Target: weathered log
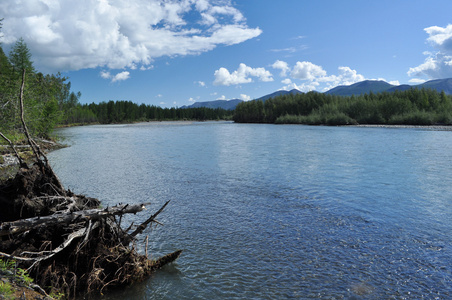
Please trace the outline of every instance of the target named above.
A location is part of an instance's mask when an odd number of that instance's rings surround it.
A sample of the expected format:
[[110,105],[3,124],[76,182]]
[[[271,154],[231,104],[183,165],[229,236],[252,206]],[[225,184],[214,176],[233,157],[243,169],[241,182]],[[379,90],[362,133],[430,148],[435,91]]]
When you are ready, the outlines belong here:
[[127,205],[119,205],[112,207],[108,207],[104,209],[96,209],[84,210],[72,212],[68,211],[58,212],[48,216],[36,217],[10,222],[5,222],[0,224],[0,236],[12,235],[24,232],[40,226],[52,226],[60,224],[68,224],[81,222],[83,221],[96,220],[110,216],[132,213],[134,214],[145,209],[145,205],[150,203],[142,203],[144,204]]
[[176,251],[168,254],[154,261],[153,266],[153,268],[157,269],[161,268],[167,264],[168,264],[174,261],[179,257],[182,252],[182,250],[178,250]]

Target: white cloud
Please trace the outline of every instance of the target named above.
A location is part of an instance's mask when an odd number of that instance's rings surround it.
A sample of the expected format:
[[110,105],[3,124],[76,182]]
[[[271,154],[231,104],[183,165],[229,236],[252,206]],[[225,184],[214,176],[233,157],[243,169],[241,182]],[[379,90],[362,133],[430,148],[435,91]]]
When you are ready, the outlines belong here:
[[225,86],[241,84],[245,83],[249,83],[253,81],[251,77],[257,77],[261,81],[266,82],[273,81],[272,74],[268,71],[263,68],[252,68],[248,66],[243,63],[241,63],[236,71],[234,71],[231,73],[225,68],[221,68],[215,71],[214,76],[215,76],[214,85],[225,85]]
[[409,71],[406,73],[410,76],[419,77],[426,77],[432,79],[439,78],[452,77],[452,56],[446,54],[442,52],[437,52],[437,53],[426,58],[424,62],[420,65],[416,67],[409,68]]
[[194,83],[198,85],[201,87],[205,87],[206,86],[205,82],[201,81],[198,81]]
[[272,49],[269,51],[274,52],[283,52],[294,53],[298,50],[294,47],[287,47],[289,48],[284,48]]
[[428,41],[436,48],[438,48],[443,51],[449,52],[449,54],[452,50],[452,24],[450,24],[444,28],[443,27],[435,26],[429,27],[424,29],[430,37],[426,40]]
[[294,47],[282,48],[272,49],[269,51],[273,52],[277,52],[275,53],[282,52],[293,53],[304,50],[308,49],[308,46],[306,45],[299,45],[301,46]]
[[350,68],[350,67],[341,66],[339,67],[338,68],[338,75],[334,75],[326,76],[319,78],[318,79],[319,82],[325,82],[329,83],[328,89],[329,88],[334,87],[340,85],[351,85],[351,84],[365,80],[365,77],[362,75],[357,73],[357,71]]
[[422,83],[426,82],[426,80],[417,78],[412,78],[414,79],[410,79],[409,82],[415,84],[422,84]]
[[114,75],[107,71],[102,71],[101,70],[100,75],[103,79],[111,79],[111,82],[121,81],[126,80],[130,78],[130,72],[126,71],[121,72]]
[[293,89],[296,89],[303,92],[307,92],[312,91],[317,89],[319,85],[319,83],[314,81],[303,83],[299,85],[290,81],[290,79],[287,81],[286,79],[286,85],[281,88],[283,90],[289,91]]
[[319,77],[323,77],[326,76],[326,72],[322,67],[306,61],[302,61],[304,62],[297,62],[295,66],[292,70],[291,75],[294,79],[295,78],[303,80],[313,80]]
[[[297,89],[304,92],[321,89],[321,90],[325,91],[339,85],[349,85],[366,79],[365,77],[349,67],[343,66],[338,67],[338,75],[327,75],[327,72],[322,67],[311,62],[305,61],[302,62],[298,61],[292,69],[285,61],[277,60],[272,66],[273,68],[282,70],[281,76],[286,75],[291,76],[281,81],[284,85],[281,89],[286,90]],[[297,79],[303,81],[301,84],[296,83]]]
[[275,69],[280,69],[281,71],[280,76],[285,77],[290,69],[288,66],[288,63],[280,60],[278,60],[274,62],[272,66]]
[[156,57],[167,56],[199,54],[213,49],[218,45],[231,45],[243,42],[260,35],[262,31],[258,28],[249,28],[246,24],[246,20],[240,11],[233,7],[230,0],[183,0],[179,1],[169,0],[137,0],[133,1],[123,0],[81,0],[77,1],[65,0],[9,0],[0,2],[0,16],[4,16],[2,44],[9,46],[22,36],[30,49],[37,68],[46,72],[77,70],[87,68],[103,67],[114,69],[148,67]]
[[281,81],[282,83],[288,85],[286,84],[291,84],[292,83],[291,79],[287,78]]
[[248,95],[244,94],[240,94],[240,99],[246,101],[252,100],[250,99],[252,98]]
[[101,71],[100,74],[101,77],[105,79],[110,79],[111,77],[111,76],[110,72],[105,71]]
[[445,27],[433,26],[424,29],[429,36],[427,40],[431,46],[438,50],[435,52],[425,51],[424,53],[427,57],[423,63],[416,67],[409,68],[407,73],[409,76],[433,79],[438,78],[452,77],[452,25],[450,24]]
[[155,67],[153,65],[145,66],[142,65],[140,68],[141,71],[144,71],[153,69]]
[[194,103],[197,101],[191,97],[188,99],[189,102]]
[[400,82],[397,80],[393,81],[389,81],[388,83],[389,83],[396,86],[400,85]]
[[224,95],[221,96],[216,99],[217,100],[226,100],[226,96]]
[[114,76],[113,75],[112,82],[113,82],[126,80],[130,78],[130,73],[128,71],[124,71],[119,73]]

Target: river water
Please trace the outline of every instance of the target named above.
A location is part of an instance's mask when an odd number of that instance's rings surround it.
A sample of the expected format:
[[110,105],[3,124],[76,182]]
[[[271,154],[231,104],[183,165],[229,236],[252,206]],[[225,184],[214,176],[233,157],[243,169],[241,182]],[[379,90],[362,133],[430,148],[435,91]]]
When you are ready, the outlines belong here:
[[452,299],[452,132],[423,129],[336,127],[289,125],[238,124],[227,122],[158,122],[127,125],[89,126],[62,129],[57,132],[71,147],[51,152],[49,158],[64,185],[75,192],[99,198],[104,206],[125,203],[152,202],[147,212],[131,217],[136,222],[141,222],[168,200],[172,201],[158,219],[165,225],[146,230],[136,244],[143,251],[145,235],[150,235],[149,252],[154,258],[179,249],[185,250],[176,262],[159,271],[148,280],[127,289],[107,294],[104,299],[303,299],[307,298],[340,299]]

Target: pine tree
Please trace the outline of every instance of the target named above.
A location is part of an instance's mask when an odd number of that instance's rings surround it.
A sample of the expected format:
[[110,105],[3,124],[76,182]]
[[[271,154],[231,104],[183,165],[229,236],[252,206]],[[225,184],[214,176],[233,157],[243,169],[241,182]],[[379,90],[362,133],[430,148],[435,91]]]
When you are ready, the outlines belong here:
[[20,38],[15,44],[10,53],[9,58],[11,63],[17,72],[21,73],[24,68],[28,74],[35,73],[35,71],[31,57],[32,56],[28,47],[23,38]]

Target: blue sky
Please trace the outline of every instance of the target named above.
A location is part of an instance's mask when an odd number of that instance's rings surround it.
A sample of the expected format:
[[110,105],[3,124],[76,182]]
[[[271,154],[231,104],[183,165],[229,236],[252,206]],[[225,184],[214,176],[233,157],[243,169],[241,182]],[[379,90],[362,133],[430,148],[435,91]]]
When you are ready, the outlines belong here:
[[114,100],[126,100],[165,107],[178,107],[195,102],[237,98],[251,100],[281,89],[316,90],[322,92],[339,85],[350,84],[367,79],[380,79],[395,84],[417,84],[427,80],[452,77],[452,0],[381,0],[377,1],[355,0],[323,0],[315,1],[293,0],[244,0],[240,1],[218,0],[78,0],[9,0],[0,2],[0,17],[4,17],[1,42],[6,54],[18,38],[22,37],[30,48],[35,67],[43,73],[55,73],[59,71],[71,81],[73,90],[82,92],[81,103],[87,103]]

